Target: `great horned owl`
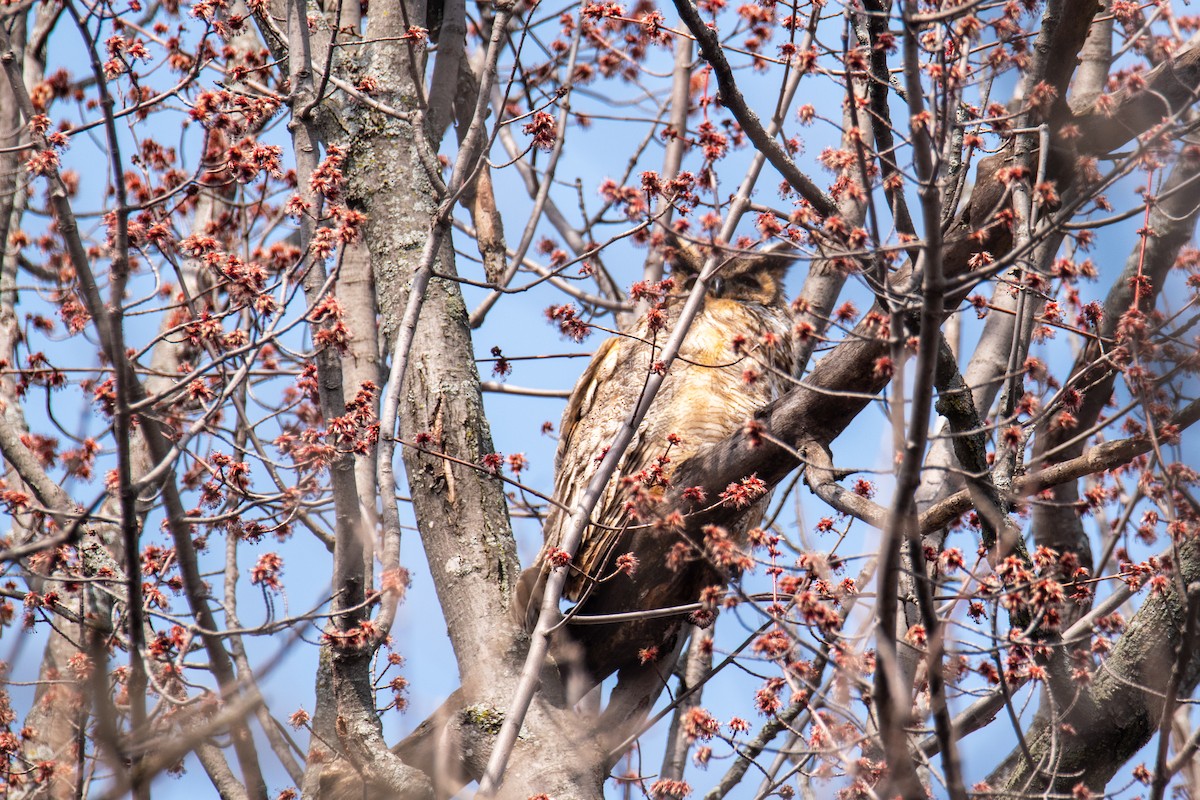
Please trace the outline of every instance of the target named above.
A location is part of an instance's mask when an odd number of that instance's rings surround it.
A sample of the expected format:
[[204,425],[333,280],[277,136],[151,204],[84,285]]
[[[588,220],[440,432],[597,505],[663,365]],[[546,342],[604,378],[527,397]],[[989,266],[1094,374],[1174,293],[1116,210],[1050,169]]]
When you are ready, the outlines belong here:
[[[708,282],[703,306],[695,318],[651,408],[609,482],[571,563],[564,595],[586,608],[621,606],[608,597],[629,579],[617,573],[619,560],[635,536],[630,532],[636,527],[645,536],[647,517],[631,498],[637,478],[660,471],[668,480],[672,469],[705,446],[723,439],[744,425],[754,413],[776,397],[792,366],[791,317],[782,292],[783,275],[792,260],[788,254],[763,253],[728,258]],[[702,267],[703,258],[691,247],[679,246],[665,303],[666,325],[656,330],[649,312],[600,347],[576,385],[562,418],[556,458],[555,501],[544,524],[545,544],[535,564],[521,575],[515,609],[531,631],[536,621],[553,554],[560,544],[564,528],[616,433],[636,403]],[[735,536],[756,525],[761,517],[761,502],[737,522]],[[665,564],[642,563],[640,571],[663,571]],[[677,599],[681,604],[697,600],[694,595]],[[648,490],[662,496],[661,482]]]

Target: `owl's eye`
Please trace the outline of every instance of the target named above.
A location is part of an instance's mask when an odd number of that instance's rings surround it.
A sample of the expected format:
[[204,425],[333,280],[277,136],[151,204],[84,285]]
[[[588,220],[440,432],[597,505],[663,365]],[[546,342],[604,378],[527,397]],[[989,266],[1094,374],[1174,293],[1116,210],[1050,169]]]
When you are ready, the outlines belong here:
[[693,273],[685,276],[682,281],[682,288],[686,291],[691,291],[695,284],[698,276]]

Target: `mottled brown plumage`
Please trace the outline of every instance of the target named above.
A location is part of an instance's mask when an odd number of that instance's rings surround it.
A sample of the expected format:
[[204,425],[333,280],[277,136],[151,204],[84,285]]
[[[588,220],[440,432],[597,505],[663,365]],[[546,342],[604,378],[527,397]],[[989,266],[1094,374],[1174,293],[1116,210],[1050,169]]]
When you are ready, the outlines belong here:
[[[722,440],[745,424],[757,410],[777,396],[791,365],[791,316],[782,295],[782,279],[790,259],[780,254],[730,258],[709,282],[703,307],[695,318],[653,404],[608,485],[571,565],[564,596],[578,602],[619,587],[630,579],[617,573],[618,543],[630,541],[621,531],[650,521],[631,507],[628,479],[654,467],[660,457],[667,454],[666,474],[706,445]],[[665,328],[654,333],[645,314],[625,331],[603,343],[576,385],[562,419],[556,460],[555,499],[563,507],[551,507],[544,526],[545,544],[535,564],[523,576],[516,604],[530,630],[537,618],[549,565],[546,555],[559,547],[572,510],[580,501],[602,457],[635,404],[697,278],[701,257],[689,248],[675,258],[674,285],[667,297]],[[761,503],[737,522],[735,533],[743,533],[761,519]],[[640,570],[664,570],[664,563],[642,563]],[[660,486],[648,490],[661,496]],[[673,433],[679,443],[668,442]]]

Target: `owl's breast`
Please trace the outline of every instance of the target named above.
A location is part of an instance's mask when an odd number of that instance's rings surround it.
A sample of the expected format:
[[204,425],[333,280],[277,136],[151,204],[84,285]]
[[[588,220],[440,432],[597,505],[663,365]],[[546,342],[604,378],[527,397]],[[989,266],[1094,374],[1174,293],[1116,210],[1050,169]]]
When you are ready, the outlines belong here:
[[[777,382],[766,363],[774,359],[759,347],[764,334],[771,330],[782,340],[789,333],[787,323],[782,316],[779,323],[751,312],[747,305],[729,300],[708,298],[704,309],[695,319],[681,348],[679,358],[672,366],[650,417],[654,431],[647,431],[656,440],[675,432],[683,441],[674,452],[676,463],[705,445],[720,441],[739,428],[760,408],[774,398]],[[734,345],[741,338],[741,347]]]

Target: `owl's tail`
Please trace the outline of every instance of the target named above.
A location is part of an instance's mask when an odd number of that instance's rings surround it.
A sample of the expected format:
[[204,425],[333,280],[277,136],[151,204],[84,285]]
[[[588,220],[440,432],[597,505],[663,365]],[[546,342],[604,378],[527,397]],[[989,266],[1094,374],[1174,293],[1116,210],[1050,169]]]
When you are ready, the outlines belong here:
[[[557,669],[564,691],[562,702],[563,707],[572,707],[583,699],[599,682],[587,668],[586,650],[564,629],[559,629],[552,635],[547,665]],[[548,573],[547,565],[540,558],[534,565],[524,570],[518,579],[511,611],[515,622],[531,635],[536,627],[545,595]]]
[[514,621],[528,633],[532,633],[536,625],[544,598],[547,575],[540,560],[522,572],[517,581],[514,600],[511,609]]

